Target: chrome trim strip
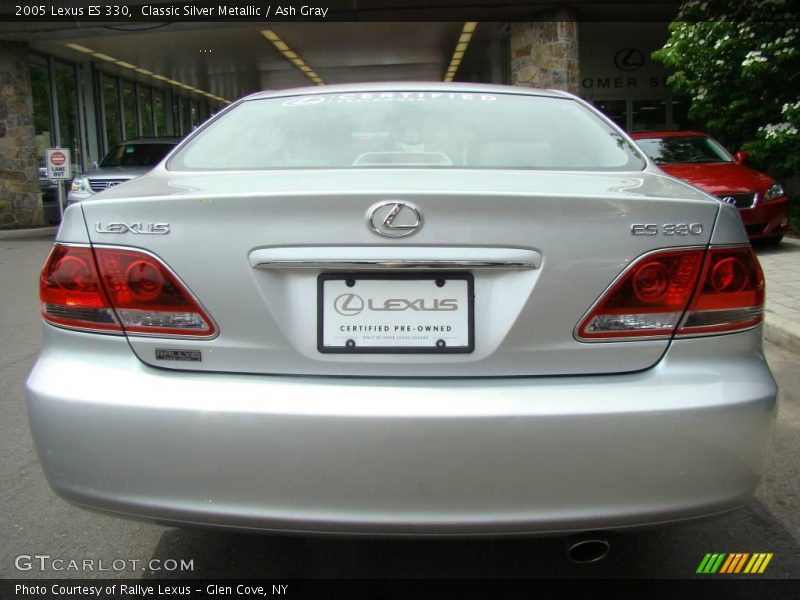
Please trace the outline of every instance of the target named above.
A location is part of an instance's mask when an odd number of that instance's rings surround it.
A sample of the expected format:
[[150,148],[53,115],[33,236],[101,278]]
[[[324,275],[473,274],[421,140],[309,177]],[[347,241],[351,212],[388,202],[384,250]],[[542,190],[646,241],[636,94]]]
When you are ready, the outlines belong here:
[[378,259],[368,260],[352,260],[348,261],[336,260],[326,260],[308,261],[297,259],[299,260],[279,260],[263,261],[255,264],[253,268],[268,269],[342,269],[346,270],[357,269],[502,269],[519,270],[536,269],[537,265],[533,262],[481,261],[477,260],[430,260],[426,261],[412,260],[382,260]]
[[412,246],[343,246],[329,247],[305,246],[301,247],[276,247],[255,249],[249,253],[249,261],[252,268],[263,269],[369,270],[392,269],[404,270],[413,269],[447,269],[454,270],[477,269],[524,270],[539,269],[542,263],[542,256],[537,250],[523,248],[483,247],[434,247]]

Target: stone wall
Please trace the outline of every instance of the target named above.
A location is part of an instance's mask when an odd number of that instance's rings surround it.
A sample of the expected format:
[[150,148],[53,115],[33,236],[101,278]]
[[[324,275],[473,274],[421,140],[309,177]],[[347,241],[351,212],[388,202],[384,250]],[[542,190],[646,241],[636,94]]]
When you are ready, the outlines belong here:
[[0,42],[0,229],[23,228],[43,224],[41,195],[38,179],[38,162],[34,135],[33,114],[30,79],[27,63],[27,43]]
[[580,88],[578,33],[578,23],[574,16],[565,8],[543,16],[540,21],[512,23],[510,29],[511,61],[511,84],[541,88],[558,89],[577,94]]

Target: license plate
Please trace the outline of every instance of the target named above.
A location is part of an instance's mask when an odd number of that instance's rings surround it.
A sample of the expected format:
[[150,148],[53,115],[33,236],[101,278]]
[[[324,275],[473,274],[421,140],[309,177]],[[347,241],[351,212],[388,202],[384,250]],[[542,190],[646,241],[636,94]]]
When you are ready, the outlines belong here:
[[321,274],[318,279],[318,351],[330,353],[468,353],[474,350],[473,276],[467,273],[433,274],[371,274]]

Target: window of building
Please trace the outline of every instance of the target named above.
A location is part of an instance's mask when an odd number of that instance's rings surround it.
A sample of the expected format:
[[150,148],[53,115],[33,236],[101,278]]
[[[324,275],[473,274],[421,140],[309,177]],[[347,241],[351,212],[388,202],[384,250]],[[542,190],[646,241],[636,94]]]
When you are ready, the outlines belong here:
[[195,127],[199,125],[200,121],[200,115],[198,103],[195,101],[190,102],[190,129]]
[[66,65],[57,64],[54,75],[58,113],[59,134],[60,139],[56,140],[57,145],[71,150],[72,172],[77,173],[82,172],[84,163],[82,153],[83,146],[80,131],[78,102],[75,67]]
[[164,94],[160,92],[155,92],[154,97],[155,121],[154,135],[159,136],[163,136],[168,134],[167,128],[166,109]]
[[172,98],[172,127],[174,135],[182,135],[181,126],[182,121],[181,118],[181,110],[182,112],[181,104],[178,97],[177,98],[173,93]]
[[631,132],[643,131],[662,130],[667,129],[666,108],[666,100],[633,100],[632,105],[632,115]]
[[29,64],[32,92],[34,128],[38,158],[40,166],[44,166],[45,150],[55,144],[51,110],[50,86],[47,64]]
[[623,99],[624,100],[601,100],[595,101],[595,106],[619,126],[624,129],[627,129],[627,101]]
[[688,98],[675,98],[671,100],[672,112],[672,129],[679,130],[693,129],[698,128],[698,124],[690,118],[688,113],[691,103]]
[[109,149],[117,144],[122,139],[120,106],[118,88],[116,80],[104,77],[102,89],[104,112],[106,143],[104,148]]
[[124,137],[126,140],[138,137],[138,128],[136,116],[136,103],[134,86],[129,83],[125,82],[122,85],[122,101],[124,113]]
[[153,104],[150,88],[146,88],[139,91],[139,102],[141,118],[141,131],[143,136],[148,137],[154,136]]
[[179,100],[181,108],[181,135],[187,135],[191,130],[191,114],[190,103],[188,98],[180,98]]

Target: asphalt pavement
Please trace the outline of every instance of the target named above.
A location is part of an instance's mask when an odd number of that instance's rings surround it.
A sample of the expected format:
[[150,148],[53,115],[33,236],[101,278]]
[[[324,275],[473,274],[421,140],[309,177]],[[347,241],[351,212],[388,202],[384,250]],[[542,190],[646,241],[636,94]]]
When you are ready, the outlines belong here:
[[[166,577],[378,578],[529,578],[534,577],[677,578],[692,577],[706,552],[769,552],[775,554],[764,577],[800,578],[800,356],[767,343],[767,358],[782,390],[779,417],[762,484],[756,498],[745,507],[718,519],[612,537],[612,550],[607,559],[592,565],[573,565],[566,558],[563,539],[404,540],[323,538],[233,534],[207,530],[178,529],[114,518],[76,508],[55,496],[49,489],[37,461],[27,422],[23,386],[41,344],[37,300],[37,275],[52,242],[50,238],[0,240],[0,478],[0,578],[105,577],[145,578]],[[69,570],[69,561],[93,560],[94,571]],[[154,571],[174,566],[169,560],[192,562],[192,571]],[[62,559],[65,570],[53,570],[55,559]],[[42,561],[51,568],[40,569]]]

